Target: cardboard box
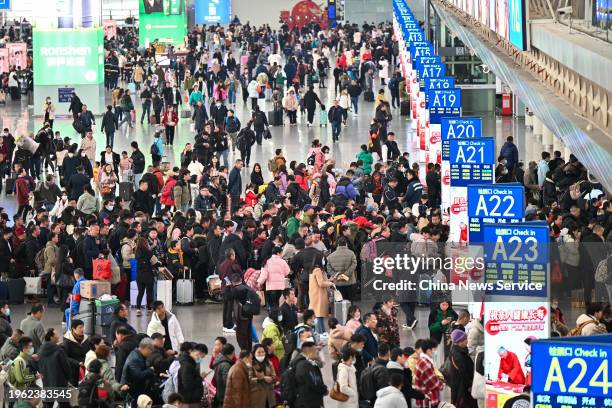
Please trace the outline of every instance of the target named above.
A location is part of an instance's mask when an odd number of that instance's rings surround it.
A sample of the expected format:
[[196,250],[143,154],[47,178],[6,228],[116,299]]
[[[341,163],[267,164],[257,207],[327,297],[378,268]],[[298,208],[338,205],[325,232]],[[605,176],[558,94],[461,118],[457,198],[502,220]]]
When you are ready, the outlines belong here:
[[105,294],[111,294],[111,286],[110,282],[106,281],[98,281],[89,280],[81,282],[80,289],[81,297],[89,299],[95,299]]

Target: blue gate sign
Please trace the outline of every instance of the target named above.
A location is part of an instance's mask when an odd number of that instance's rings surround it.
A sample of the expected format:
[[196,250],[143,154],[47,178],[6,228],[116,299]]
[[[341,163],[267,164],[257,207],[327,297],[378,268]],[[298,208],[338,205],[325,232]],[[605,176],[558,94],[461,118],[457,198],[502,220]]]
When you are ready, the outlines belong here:
[[440,124],[442,116],[459,116],[461,113],[461,89],[457,88],[453,88],[449,89],[444,89],[440,90],[436,89],[427,91],[426,106],[429,110],[430,117],[429,118],[431,124]]
[[469,243],[479,244],[483,243],[482,224],[486,223],[497,224],[522,222],[524,215],[524,187],[518,183],[507,183],[503,184],[483,185],[469,185],[467,188],[469,228]]
[[442,117],[441,122],[442,160],[449,160],[449,139],[478,138],[482,136],[482,122],[481,118],[475,117],[462,117],[458,118],[452,117]]
[[612,407],[612,383],[610,379],[610,362],[612,355],[612,335],[597,335],[595,336],[579,336],[537,341],[533,342],[531,346],[531,354],[538,357],[532,359],[532,388],[533,396],[532,407],[537,408],[595,408]]
[[10,10],[11,8],[11,1],[9,0],[0,0],[0,10]]
[[449,141],[450,145],[450,182],[452,187],[465,187],[470,184],[479,183],[493,183],[494,179],[495,153],[495,142],[494,138],[479,138],[475,139],[453,139]]
[[421,56],[423,55],[415,57],[412,61],[413,69],[418,71],[418,70],[421,65],[428,64],[441,64],[441,57],[436,55],[432,56]]
[[432,45],[427,41],[422,41],[418,42],[414,42],[410,44],[409,49],[410,54],[412,62],[416,57],[421,56],[434,56],[435,54]]
[[487,286],[486,295],[519,296],[543,298],[547,297],[547,279],[549,258],[548,243],[549,228],[545,223],[533,223],[509,224],[496,225],[490,224],[483,225],[485,270],[484,275]]
[[418,67],[417,72],[419,80],[422,81],[426,78],[437,78],[444,77],[446,73],[445,72],[445,64],[423,64]]
[[455,87],[454,77],[446,77],[442,78],[424,78],[424,90],[437,89],[449,89]]

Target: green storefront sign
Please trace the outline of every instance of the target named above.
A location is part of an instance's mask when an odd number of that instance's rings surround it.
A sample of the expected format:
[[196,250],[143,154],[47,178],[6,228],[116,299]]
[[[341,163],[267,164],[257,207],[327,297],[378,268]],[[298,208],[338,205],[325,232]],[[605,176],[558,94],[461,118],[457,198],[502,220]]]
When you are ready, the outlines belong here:
[[87,85],[104,83],[104,71],[103,28],[83,29],[35,29],[33,33],[33,63],[35,68],[34,73],[34,84],[39,86],[50,85]]
[[182,43],[187,32],[187,25],[184,0],[139,0],[139,41],[141,46],[148,46],[148,44],[156,40],[163,43],[168,43],[177,44]]

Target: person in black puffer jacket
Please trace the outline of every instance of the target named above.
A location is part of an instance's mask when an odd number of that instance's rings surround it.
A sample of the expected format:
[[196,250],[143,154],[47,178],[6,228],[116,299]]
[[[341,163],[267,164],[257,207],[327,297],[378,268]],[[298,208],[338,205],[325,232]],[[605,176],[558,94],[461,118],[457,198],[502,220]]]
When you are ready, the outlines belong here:
[[180,366],[177,381],[177,391],[183,398],[183,404],[195,404],[201,402],[204,392],[202,378],[200,372],[200,364],[203,360],[208,352],[207,347],[203,344],[196,344],[189,353],[182,353],[179,357]]

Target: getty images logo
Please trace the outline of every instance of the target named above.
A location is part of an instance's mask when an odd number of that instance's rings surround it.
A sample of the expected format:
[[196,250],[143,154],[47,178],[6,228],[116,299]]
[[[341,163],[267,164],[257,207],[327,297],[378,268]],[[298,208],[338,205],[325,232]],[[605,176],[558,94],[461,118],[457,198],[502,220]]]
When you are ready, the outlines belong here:
[[40,52],[41,56],[87,56],[91,55],[91,47],[84,46],[82,47],[65,46],[67,47],[41,47]]

